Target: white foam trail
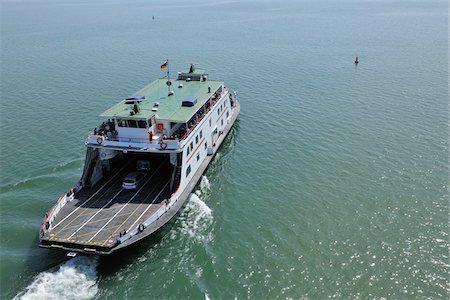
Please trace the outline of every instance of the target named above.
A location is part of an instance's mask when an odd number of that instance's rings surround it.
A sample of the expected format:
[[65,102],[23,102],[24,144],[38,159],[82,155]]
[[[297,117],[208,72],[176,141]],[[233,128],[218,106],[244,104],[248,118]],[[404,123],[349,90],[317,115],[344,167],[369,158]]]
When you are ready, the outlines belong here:
[[193,204],[190,208],[194,211],[196,215],[196,219],[201,219],[205,217],[208,218],[208,217],[212,217],[212,210],[207,206],[205,202],[204,202],[196,195],[191,193],[190,197],[188,206],[190,205],[189,204]]
[[96,272],[98,261],[97,257],[77,257],[63,263],[58,267],[56,267],[51,270],[43,272],[37,275],[32,283],[22,292],[17,295],[13,300],[21,300],[44,299],[48,300],[55,299],[91,299],[96,295],[98,291],[97,272]]
[[187,235],[192,238],[202,241],[210,238],[209,226],[210,226],[213,220],[212,210],[195,194],[191,194],[187,205],[183,213],[180,217],[181,223],[181,232]]
[[200,184],[200,188],[202,193],[205,193],[211,189],[211,186],[209,181],[207,177],[206,176],[202,176],[202,178]]

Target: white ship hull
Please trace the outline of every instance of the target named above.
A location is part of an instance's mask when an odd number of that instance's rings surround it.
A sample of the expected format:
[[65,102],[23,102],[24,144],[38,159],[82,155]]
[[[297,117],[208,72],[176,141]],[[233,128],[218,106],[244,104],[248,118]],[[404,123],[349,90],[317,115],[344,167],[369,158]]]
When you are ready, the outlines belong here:
[[[196,121],[185,124],[190,126],[182,138],[162,138],[162,134],[155,138],[152,133],[146,140],[140,130],[135,130],[135,135],[130,135],[128,130],[126,139],[123,129],[117,136],[106,136],[95,133],[88,136],[86,160],[81,181],[68,193],[63,195],[52,209],[47,213],[41,228],[40,239],[41,247],[99,255],[107,255],[124,248],[130,246],[154,233],[175,216],[181,209],[231,129],[240,111],[240,104],[222,83],[216,94],[207,101],[191,119]],[[127,173],[134,170],[135,162],[144,159],[153,166],[145,177],[143,183],[133,190],[124,189],[121,182]],[[179,126],[169,121],[165,126],[171,126],[177,130]]]

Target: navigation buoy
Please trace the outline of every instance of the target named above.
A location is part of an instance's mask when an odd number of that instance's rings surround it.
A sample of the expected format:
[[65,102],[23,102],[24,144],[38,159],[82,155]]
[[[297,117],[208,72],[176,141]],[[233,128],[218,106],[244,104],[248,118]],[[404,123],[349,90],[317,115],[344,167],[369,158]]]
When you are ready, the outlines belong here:
[[360,63],[359,62],[358,56],[357,55],[354,62],[356,64]]

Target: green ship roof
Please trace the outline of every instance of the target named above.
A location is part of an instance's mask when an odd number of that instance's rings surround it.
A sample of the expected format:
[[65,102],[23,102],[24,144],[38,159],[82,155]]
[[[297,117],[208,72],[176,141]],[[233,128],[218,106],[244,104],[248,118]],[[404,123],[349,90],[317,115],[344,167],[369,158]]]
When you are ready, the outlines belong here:
[[[129,104],[122,101],[105,111],[99,116],[111,118],[138,119],[147,119],[155,114],[157,119],[164,120],[170,120],[173,122],[187,122],[207,101],[223,83],[222,81],[207,80],[205,81],[188,81],[171,79],[171,90],[175,93],[168,97],[168,92],[167,79],[159,79],[146,86],[136,93],[145,95],[145,99],[137,104],[139,111],[133,115],[129,115],[133,108],[133,104]],[[197,103],[191,107],[182,106],[182,101],[192,97],[197,98]],[[152,111],[155,102],[160,103],[156,112]],[[184,86],[181,88],[178,87],[180,83]],[[212,88],[208,94],[208,87]]]

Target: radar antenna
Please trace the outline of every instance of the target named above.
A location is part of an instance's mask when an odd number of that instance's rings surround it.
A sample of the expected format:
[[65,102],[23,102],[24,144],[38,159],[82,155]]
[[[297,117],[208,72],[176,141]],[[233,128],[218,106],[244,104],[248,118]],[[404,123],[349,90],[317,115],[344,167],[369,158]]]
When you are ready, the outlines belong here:
[[195,70],[197,64],[198,66],[198,63],[192,62],[185,62],[189,64],[190,64],[189,72],[187,73],[193,73]]

